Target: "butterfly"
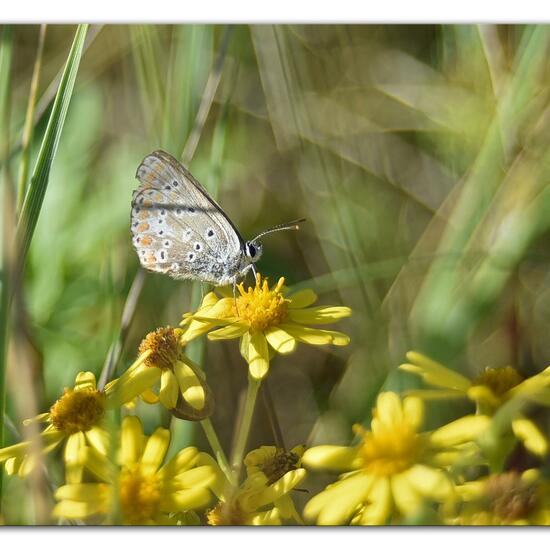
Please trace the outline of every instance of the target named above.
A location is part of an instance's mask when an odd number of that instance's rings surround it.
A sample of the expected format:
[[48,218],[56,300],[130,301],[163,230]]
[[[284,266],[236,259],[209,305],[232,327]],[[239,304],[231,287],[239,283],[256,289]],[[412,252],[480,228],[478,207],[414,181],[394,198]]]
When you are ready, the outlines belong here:
[[131,224],[132,240],[142,266],[150,271],[166,274],[175,279],[193,279],[219,286],[236,283],[239,278],[244,278],[250,270],[255,274],[255,264],[262,256],[262,245],[258,240],[266,234],[287,229],[297,229],[302,219],[270,228],[249,241],[244,240],[235,226],[219,205],[185,167],[171,155],[158,149],[144,158],[137,170],[136,177],[141,184],[132,196]]

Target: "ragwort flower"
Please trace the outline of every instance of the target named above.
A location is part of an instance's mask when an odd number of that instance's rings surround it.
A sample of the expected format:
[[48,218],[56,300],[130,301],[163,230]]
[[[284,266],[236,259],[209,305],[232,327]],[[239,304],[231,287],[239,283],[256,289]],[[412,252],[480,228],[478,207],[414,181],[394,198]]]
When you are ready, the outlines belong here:
[[270,354],[269,347],[281,354],[291,353],[299,342],[315,345],[329,344],[341,346],[349,344],[349,337],[340,332],[308,327],[309,324],[316,325],[332,323],[351,314],[350,308],[341,306],[326,306],[310,307],[318,298],[312,290],[306,289],[291,294],[284,286],[284,280],[282,276],[273,288],[269,287],[267,279],[257,273],[255,285],[245,289],[243,282],[237,286],[238,296],[226,295],[220,299],[213,291],[206,295],[196,313],[185,315],[182,325],[189,325],[183,339],[189,340],[207,332],[209,339],[216,340],[240,338],[240,352],[248,362],[250,375],[257,380],[261,379],[268,373]]
[[539,471],[534,469],[521,472],[511,471],[491,475],[475,481],[470,481],[456,487],[457,492],[461,501],[459,513],[445,519],[446,523],[454,525],[550,525],[550,484],[543,479]]
[[[184,330],[167,327],[150,332],[141,343],[139,349],[140,354],[137,360],[118,378],[107,384],[106,388],[119,404],[126,404],[138,396],[144,401],[151,404],[159,402],[176,416],[190,420],[199,420],[207,417],[212,413],[213,403],[211,392],[207,384],[205,375],[200,367],[183,353],[183,347],[180,340]],[[154,390],[160,385],[158,393]]]
[[[411,362],[400,365],[400,369],[420,376],[423,381],[438,389],[414,390],[407,392],[408,395],[416,395],[426,399],[442,399],[466,397],[476,403],[479,412],[492,415],[505,404],[513,399],[550,406],[550,368],[532,377],[525,379],[511,366],[499,368],[488,367],[478,376],[472,380],[415,351],[409,351],[406,358]],[[549,447],[548,440],[533,422],[521,414],[521,407],[514,409],[510,427],[515,436],[533,453],[540,456],[547,454]]]
[[207,520],[210,525],[281,525],[283,520],[292,520],[297,523],[303,523],[293,503],[290,492],[302,482],[306,475],[305,469],[301,467],[302,445],[289,451],[272,446],[263,446],[248,453],[244,461],[247,472],[247,478],[237,490],[226,485],[223,491],[218,483],[219,503],[207,513]]
[[418,397],[407,397],[402,401],[393,391],[379,394],[369,432],[357,425],[353,428],[361,438],[359,445],[351,447],[324,445],[311,448],[304,453],[302,461],[306,468],[319,469],[329,469],[346,473],[309,501],[304,510],[304,518],[322,525],[358,524],[362,525],[381,524],[404,517],[412,516],[425,501],[445,502],[454,499],[454,486],[444,467],[454,462],[459,455],[461,445],[473,439],[489,425],[489,419],[484,416],[466,416],[432,432],[419,432],[425,411],[422,402]]
[[208,456],[193,447],[185,448],[163,465],[171,435],[169,430],[159,428],[149,437],[144,435],[140,420],[135,415],[123,418],[118,457],[115,464],[106,456],[89,447],[81,450],[83,465],[98,481],[94,482],[66,484],[55,492],[57,503],[53,510],[54,517],[81,520],[93,524],[110,522],[109,517],[119,516],[119,522],[128,525],[175,525],[184,522],[196,523],[191,512],[205,508],[212,499],[210,488],[216,480],[217,473],[209,463]]
[[[53,451],[65,440],[64,456],[67,482],[79,482],[82,472],[82,466],[79,460],[79,451],[88,444],[99,453],[105,453],[108,439],[108,435],[104,428],[104,415],[107,408],[115,406],[110,395],[97,389],[95,375],[90,372],[78,372],[73,388],[66,388],[62,396],[54,403],[49,412],[41,414],[32,419],[25,420],[24,424],[35,422],[47,423],[47,427],[40,433],[43,455]],[[17,473],[22,477],[28,475],[40,461],[40,456],[32,451],[32,441],[24,441],[14,445],[0,449],[0,462],[5,462],[5,469],[10,474]]]

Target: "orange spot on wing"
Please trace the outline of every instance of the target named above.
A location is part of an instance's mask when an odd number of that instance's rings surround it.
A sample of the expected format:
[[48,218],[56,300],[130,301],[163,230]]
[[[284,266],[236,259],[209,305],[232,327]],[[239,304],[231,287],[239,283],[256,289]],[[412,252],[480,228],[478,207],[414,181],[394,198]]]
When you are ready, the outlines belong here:
[[147,219],[149,217],[149,213],[146,211],[142,211],[138,214],[138,218],[141,220]]
[[142,232],[147,230],[151,227],[150,226],[149,224],[144,222],[144,223],[139,224],[137,228],[137,232]]
[[148,236],[146,236],[141,239],[141,244],[145,246],[147,246],[151,245],[152,241],[152,238]]
[[143,207],[147,208],[151,208],[153,206],[153,202],[149,199],[145,199],[143,203]]

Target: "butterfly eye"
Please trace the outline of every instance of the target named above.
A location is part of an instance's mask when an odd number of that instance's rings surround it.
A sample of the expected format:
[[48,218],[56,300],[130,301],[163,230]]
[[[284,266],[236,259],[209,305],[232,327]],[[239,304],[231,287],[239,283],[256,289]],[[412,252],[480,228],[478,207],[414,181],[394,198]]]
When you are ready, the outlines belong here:
[[252,258],[254,258],[256,255],[256,248],[251,244],[249,244],[248,247],[248,255]]

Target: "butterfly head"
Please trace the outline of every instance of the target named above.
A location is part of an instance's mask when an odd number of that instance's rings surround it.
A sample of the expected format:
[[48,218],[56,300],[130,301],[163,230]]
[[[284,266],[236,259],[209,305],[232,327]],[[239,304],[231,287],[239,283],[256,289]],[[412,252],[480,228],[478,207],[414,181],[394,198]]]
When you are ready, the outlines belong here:
[[262,244],[255,240],[253,241],[249,241],[245,243],[245,252],[246,256],[249,261],[249,263],[253,263],[257,262],[260,258],[262,254]]

